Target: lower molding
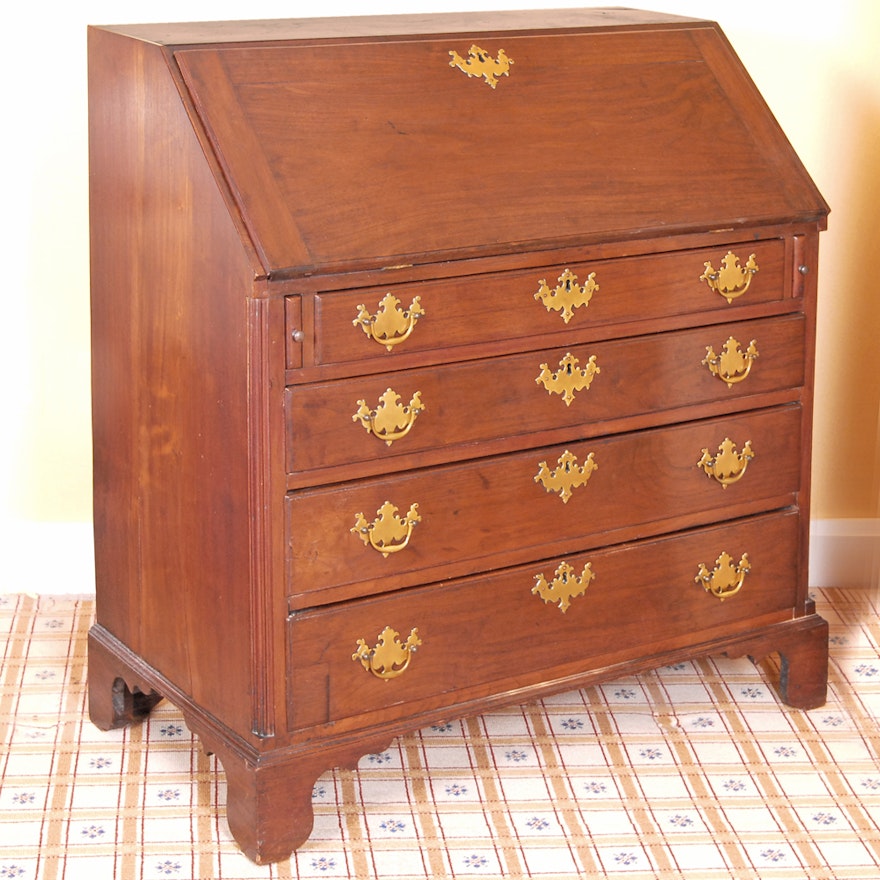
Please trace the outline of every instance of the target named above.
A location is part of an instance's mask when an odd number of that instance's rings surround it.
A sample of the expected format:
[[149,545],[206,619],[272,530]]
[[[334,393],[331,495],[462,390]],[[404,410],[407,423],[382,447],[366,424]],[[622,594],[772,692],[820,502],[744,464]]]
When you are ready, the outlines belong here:
[[818,519],[811,522],[809,582],[810,587],[880,587],[880,518],[847,518],[843,519]]
[[[92,524],[87,522],[19,522],[7,523],[2,533],[7,550],[3,555],[0,579],[0,593],[25,593],[90,595],[95,592]],[[811,524],[811,539],[809,585],[813,587],[839,586],[844,587],[871,586],[880,587],[880,518],[814,519]]]

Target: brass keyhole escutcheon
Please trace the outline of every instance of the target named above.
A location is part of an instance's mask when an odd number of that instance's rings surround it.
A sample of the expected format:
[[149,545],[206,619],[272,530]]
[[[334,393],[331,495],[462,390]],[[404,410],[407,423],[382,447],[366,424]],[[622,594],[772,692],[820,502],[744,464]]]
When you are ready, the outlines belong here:
[[595,355],[590,356],[586,365],[582,370],[578,367],[579,359],[568,353],[559,361],[559,370],[551,371],[547,363],[540,364],[540,372],[536,379],[536,384],[542,385],[550,394],[560,394],[568,407],[574,399],[574,392],[589,389],[595,376],[601,372],[601,368],[597,364]]
[[701,562],[697,575],[694,579],[695,583],[702,584],[705,590],[722,601],[733,596],[740,591],[744,584],[747,575],[752,568],[747,554],[743,553],[739,563],[734,563],[732,557],[723,551],[717,559],[713,570],[709,571],[706,565]]
[[363,304],[358,305],[358,315],[352,322],[355,327],[359,326],[368,337],[386,348],[390,352],[396,346],[409,338],[418,320],[425,315],[419,296],[414,297],[409,307],[404,309],[400,307],[401,301],[389,291],[379,303],[375,314],[370,314]]
[[726,383],[729,388],[747,378],[754,362],[759,356],[755,340],[751,340],[745,352],[742,351],[740,344],[732,335],[724,344],[720,355],[716,354],[712,346],[706,346],[706,357],[700,362],[707,367],[710,372]]
[[388,680],[402,675],[408,668],[413,655],[422,643],[417,628],[413,628],[404,643],[400,642],[400,633],[388,626],[379,634],[377,644],[371,648],[363,638],[356,640],[356,650],[352,655],[352,660],[360,662],[363,668],[379,679]]
[[559,311],[565,324],[569,323],[576,308],[588,306],[594,293],[599,290],[599,286],[595,279],[595,272],[589,274],[584,284],[580,286],[576,275],[566,268],[559,277],[556,287],[551,290],[544,278],[539,281],[539,289],[534,296],[535,300],[542,302],[548,311]]
[[740,259],[731,250],[721,259],[721,268],[716,270],[709,261],[704,263],[704,271],[699,280],[706,282],[709,288],[725,298],[729,305],[734,299],[743,295],[748,289],[753,278],[759,270],[754,254],[750,255],[744,267],[740,263]]
[[449,62],[449,66],[461,70],[470,78],[475,77],[481,78],[494,90],[498,83],[498,76],[509,76],[509,70],[514,61],[506,55],[504,49],[499,49],[496,57],[492,58],[491,54],[473,43],[469,48],[467,58],[462,57],[456,50],[450,50],[448,54],[453,59]]
[[540,462],[538,472],[534,478],[534,482],[542,484],[546,491],[558,494],[564,503],[568,502],[575,488],[586,485],[592,474],[598,467],[594,459],[594,453],[589,453],[583,465],[578,465],[577,456],[566,450],[557,460],[557,467],[551,471],[545,461]]
[[532,594],[540,597],[545,604],[552,603],[557,604],[562,613],[567,612],[573,598],[584,594],[589,585],[595,576],[590,562],[586,563],[580,575],[575,574],[576,570],[566,561],[562,561],[557,568],[552,579],[548,582],[542,572],[535,576],[535,586],[531,589]]

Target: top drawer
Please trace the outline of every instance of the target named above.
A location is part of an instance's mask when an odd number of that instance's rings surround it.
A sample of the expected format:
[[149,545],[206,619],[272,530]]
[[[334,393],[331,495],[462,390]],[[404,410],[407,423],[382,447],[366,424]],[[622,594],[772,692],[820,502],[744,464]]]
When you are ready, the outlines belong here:
[[[393,358],[394,354],[428,352],[501,340],[580,332],[605,325],[657,319],[782,300],[787,294],[784,239],[767,240],[653,255],[544,267],[527,270],[317,293],[315,304],[315,363],[319,365],[362,361],[374,358]],[[301,348],[288,332],[288,366],[293,367]]]

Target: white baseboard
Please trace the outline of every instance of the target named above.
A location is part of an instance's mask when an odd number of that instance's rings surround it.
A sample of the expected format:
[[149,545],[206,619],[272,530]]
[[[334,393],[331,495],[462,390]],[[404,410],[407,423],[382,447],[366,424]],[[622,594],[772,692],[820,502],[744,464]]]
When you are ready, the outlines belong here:
[[[34,593],[87,595],[94,593],[94,568],[92,526],[89,522],[62,523],[15,522],[2,529],[3,547],[0,557],[0,594],[21,592]],[[816,519],[811,524],[810,571],[809,582],[811,587],[842,586],[880,586],[880,518]]]
[[95,577],[92,522],[50,522],[8,521],[0,524],[2,547],[0,554],[0,594],[18,593],[72,595],[92,595],[95,591]]
[[880,586],[880,518],[849,518],[845,519],[818,519],[811,522],[809,583],[811,587],[849,587]]

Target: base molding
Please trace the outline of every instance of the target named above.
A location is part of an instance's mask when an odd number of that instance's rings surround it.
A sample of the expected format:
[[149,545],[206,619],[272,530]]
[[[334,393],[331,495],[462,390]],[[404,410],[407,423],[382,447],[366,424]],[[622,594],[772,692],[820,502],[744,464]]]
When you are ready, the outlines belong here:
[[639,656],[637,647],[615,665],[590,667],[588,658],[583,671],[514,690],[502,690],[458,702],[454,693],[439,696],[435,706],[424,706],[409,714],[383,721],[376,710],[353,720],[362,726],[341,730],[330,724],[291,732],[285,744],[237,732],[197,705],[189,695],[101,626],[95,623],[89,631],[89,715],[94,724],[105,731],[141,722],[162,696],[167,697],[182,713],[188,728],[196,734],[207,752],[217,755],[227,779],[226,816],[231,834],[247,857],[262,865],[284,860],[309,839],[314,823],[312,792],[319,775],[335,767],[354,768],[361,756],[383,750],[395,736],[453,718],[466,717],[561,692],[611,680],[661,665],[722,653],[730,657],[749,656],[756,664],[774,654],[779,657],[779,677],[774,684],[785,704],[805,710],[821,707],[826,701],[828,662],[828,625],[808,601],[802,617],[786,619],[654,655]]
[[811,522],[809,583],[810,587],[880,587],[880,518],[844,518],[840,519],[815,519]]

